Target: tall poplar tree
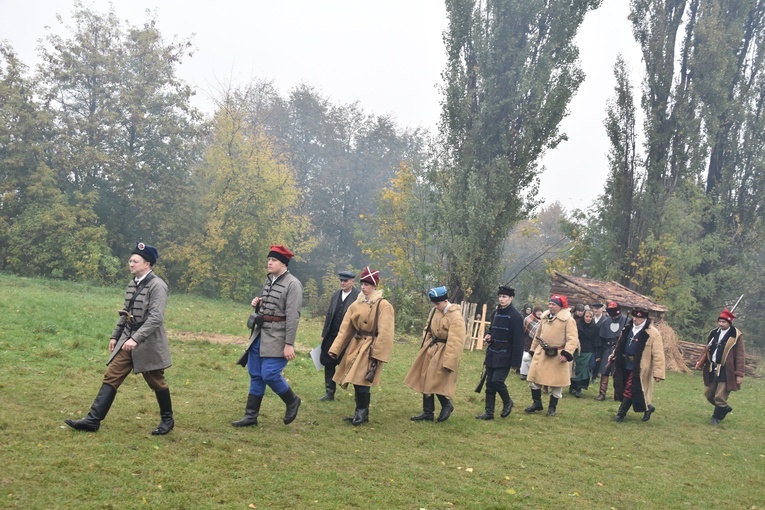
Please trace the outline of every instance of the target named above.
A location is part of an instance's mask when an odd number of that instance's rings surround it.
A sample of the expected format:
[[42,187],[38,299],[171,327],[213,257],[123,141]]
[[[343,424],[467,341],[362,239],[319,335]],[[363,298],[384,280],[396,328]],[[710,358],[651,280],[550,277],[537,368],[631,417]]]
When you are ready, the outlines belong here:
[[446,0],[448,27],[444,36],[448,58],[447,68],[444,72],[444,98],[441,127],[444,150],[444,161],[435,181],[442,191],[442,213],[446,230],[443,240],[448,256],[450,284],[481,300],[488,300],[497,281],[503,242],[513,225],[526,216],[536,204],[540,158],[546,150],[556,147],[566,137],[558,130],[571,98],[584,78],[577,61],[578,53],[574,39],[586,13],[600,5],[601,0]]

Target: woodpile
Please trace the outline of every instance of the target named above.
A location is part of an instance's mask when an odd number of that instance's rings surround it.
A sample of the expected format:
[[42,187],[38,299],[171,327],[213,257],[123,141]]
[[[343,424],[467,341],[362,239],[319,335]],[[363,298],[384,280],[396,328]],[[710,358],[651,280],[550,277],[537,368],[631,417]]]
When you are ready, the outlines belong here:
[[[682,355],[685,365],[690,369],[692,369],[703,352],[706,345],[682,341],[678,341],[678,346]],[[745,362],[745,377],[758,377],[758,363],[759,359],[756,356],[746,355]]]

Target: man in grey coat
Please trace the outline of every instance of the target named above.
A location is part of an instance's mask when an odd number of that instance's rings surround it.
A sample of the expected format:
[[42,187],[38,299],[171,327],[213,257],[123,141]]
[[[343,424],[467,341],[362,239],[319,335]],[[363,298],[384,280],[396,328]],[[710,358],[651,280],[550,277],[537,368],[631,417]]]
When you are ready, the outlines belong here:
[[92,432],[99,430],[101,421],[105,418],[113,402],[119,387],[132,371],[142,374],[147,383],[156,395],[160,410],[161,423],[152,431],[152,435],[164,435],[174,428],[173,412],[169,388],[164,376],[164,369],[171,366],[170,351],[164,325],[164,315],[168,294],[167,284],[151,270],[159,257],[158,251],[154,247],[138,242],[129,259],[129,268],[133,278],[127,289],[124,308],[120,312],[120,318],[110,338],[109,347],[111,354],[107,362],[108,368],[103,378],[102,386],[87,416],[80,420],[66,419],[65,423],[76,430]]
[[236,427],[256,425],[262,401],[267,385],[286,403],[286,410],[283,422],[288,425],[296,418],[301,400],[290,387],[282,373],[288,362],[295,358],[294,347],[302,304],[303,287],[298,279],[288,271],[289,260],[295,255],[283,245],[272,245],[268,256],[267,268],[268,276],[260,296],[253,299],[251,303],[255,311],[249,344],[239,361],[240,365],[247,366],[250,377],[250,388],[244,418],[231,423]]

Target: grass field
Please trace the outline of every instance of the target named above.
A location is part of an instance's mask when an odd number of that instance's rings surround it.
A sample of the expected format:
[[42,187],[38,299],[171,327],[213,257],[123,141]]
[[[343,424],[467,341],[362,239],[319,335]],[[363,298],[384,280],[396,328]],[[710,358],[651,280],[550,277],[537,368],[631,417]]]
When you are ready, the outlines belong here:
[[27,509],[79,508],[258,509],[448,509],[563,508],[568,509],[765,508],[765,381],[745,378],[743,389],[730,398],[735,411],[717,428],[707,425],[712,409],[702,396],[701,376],[670,373],[656,388],[654,417],[645,424],[632,412],[622,425],[611,421],[618,403],[593,401],[596,391],[592,386],[581,400],[565,395],[554,418],[522,413],[531,400],[528,387],[513,374],[507,379],[517,407],[508,418],[485,422],[473,419],[483,409],[483,397],[473,392],[482,364],[481,352],[464,352],[454,413],[447,423],[413,423],[408,418],[421,410],[421,396],[408,389],[402,382],[419,346],[419,339],[400,340],[384,373],[381,387],[373,389],[369,424],[355,428],[340,420],[353,412],[353,393],[340,390],[336,402],[322,404],[323,374],[314,369],[306,350],[319,342],[320,319],[302,321],[297,342],[304,348],[284,372],[304,402],[295,423],[282,425],[283,402],[269,391],[263,404],[259,426],[236,430],[229,423],[243,415],[249,377],[235,362],[243,346],[229,343],[232,338],[244,343],[249,305],[171,294],[166,316],[174,364],[166,373],[174,401],[176,429],[160,438],[148,433],[159,421],[156,400],[140,376],[129,376],[98,434],[78,433],[63,424],[64,419],[86,414],[105,371],[106,344],[122,303],[123,288],[98,288],[64,282],[36,280],[0,275],[0,508]]

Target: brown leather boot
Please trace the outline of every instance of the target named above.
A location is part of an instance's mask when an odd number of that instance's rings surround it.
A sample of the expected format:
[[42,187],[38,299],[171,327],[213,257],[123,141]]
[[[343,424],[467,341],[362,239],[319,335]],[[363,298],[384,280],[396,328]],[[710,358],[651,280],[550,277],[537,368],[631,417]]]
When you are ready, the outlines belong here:
[[609,376],[605,375],[601,375],[601,381],[600,385],[599,394],[595,399],[597,401],[604,401],[606,397],[606,393],[608,388]]

